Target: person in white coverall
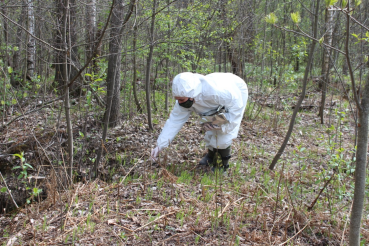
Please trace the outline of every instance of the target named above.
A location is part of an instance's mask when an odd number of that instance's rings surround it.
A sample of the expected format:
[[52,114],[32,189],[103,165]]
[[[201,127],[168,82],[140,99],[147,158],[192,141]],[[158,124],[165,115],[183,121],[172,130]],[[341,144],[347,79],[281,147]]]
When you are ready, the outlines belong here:
[[[195,112],[201,116],[203,114],[223,106],[225,110],[224,116],[229,121],[221,126],[210,124],[203,124],[203,127],[206,132],[204,139],[209,152],[202,159],[199,164],[204,166],[213,165],[213,159],[216,152],[222,157],[222,167],[224,171],[229,167],[228,162],[231,156],[231,148],[232,140],[237,137],[248,98],[248,90],[245,81],[233,74],[229,73],[212,73],[205,76],[198,74],[187,72],[178,74],[173,80],[172,89],[173,96],[176,100],[174,107],[157,140],[157,147],[152,150],[151,155],[152,160],[156,160],[159,153],[162,149],[166,148],[189,118],[191,112]],[[213,170],[218,167],[214,166]]]

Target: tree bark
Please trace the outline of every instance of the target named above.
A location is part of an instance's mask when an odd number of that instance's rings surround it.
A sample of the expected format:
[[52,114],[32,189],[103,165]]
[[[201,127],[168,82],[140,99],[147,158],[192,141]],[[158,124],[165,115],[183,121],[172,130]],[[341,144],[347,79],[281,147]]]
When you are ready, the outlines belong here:
[[94,57],[94,59],[87,70],[87,74],[93,72],[91,71],[98,72],[96,66],[96,60],[98,56],[98,52],[94,52],[95,50],[96,45],[98,45],[96,41],[98,37],[97,36],[97,22],[96,17],[97,13],[96,8],[96,0],[89,0],[86,6],[86,42],[87,44],[85,54],[85,60],[87,61],[90,57]]
[[67,34],[70,29],[68,18],[70,18],[69,0],[66,0],[63,10],[63,17],[64,15],[62,34],[62,38],[64,49],[64,64],[62,64],[63,71],[64,85],[65,89],[64,90],[65,95],[64,102],[66,121],[67,125],[68,143],[68,161],[70,169],[70,174],[69,172],[71,184],[72,186],[73,180],[73,159],[74,155],[73,148],[73,131],[70,113],[69,87],[68,86],[69,82],[69,78],[68,74],[70,70],[68,64],[68,54],[70,54],[70,40],[68,40],[68,34]]
[[[360,233],[362,216],[364,204],[365,196],[366,170],[367,161],[368,139],[369,99],[369,75],[367,76],[367,80],[365,84],[364,89],[361,94],[361,102],[360,104],[359,97],[360,95],[357,94],[354,75],[350,60],[349,49],[350,25],[350,13],[346,13],[347,20],[346,25],[346,41],[345,45],[347,66],[351,81],[352,89],[358,112],[358,134],[356,154],[355,182],[354,195],[352,206],[350,221],[349,244],[351,246],[360,246]],[[347,8],[349,11],[350,7],[350,1],[348,1]],[[368,61],[367,65],[369,65]]]
[[322,73],[321,71],[322,78],[319,83],[319,87],[321,90],[321,103],[319,113],[319,115],[321,119],[321,124],[324,124],[324,111],[326,95],[327,90],[327,86],[329,83],[330,57],[331,53],[331,49],[328,47],[332,45],[333,21],[333,11],[328,10],[329,6],[328,6],[325,11],[325,24],[326,28],[325,32],[326,32],[325,36],[324,41],[328,46],[323,47],[323,52]]
[[137,112],[142,113],[142,109],[137,95],[137,71],[136,52],[137,34],[137,27],[135,24],[133,32],[133,79],[132,84],[134,99],[136,105],[137,111]]
[[29,0],[27,1],[28,7],[27,5],[28,26],[28,30],[31,35],[28,35],[27,50],[27,78],[30,79],[34,76],[35,64],[35,56],[36,52],[35,40],[33,36],[35,35],[35,24],[34,9],[33,0]]
[[349,246],[360,246],[360,234],[362,215],[364,205],[365,195],[366,172],[367,158],[368,141],[369,99],[369,76],[368,74],[364,90],[362,91],[362,95],[360,107],[358,110],[358,134],[356,156],[355,181],[354,195],[351,213],[350,223]]
[[14,51],[13,56],[13,73],[12,73],[10,78],[10,82],[13,87],[18,87],[20,84],[20,78],[18,77],[22,74],[20,66],[20,52],[22,45],[22,33],[23,29],[20,26],[23,26],[24,21],[26,16],[27,16],[27,9],[25,4],[22,8],[18,23],[19,25],[17,29],[16,36],[15,44],[18,49]]
[[150,32],[151,41],[150,39],[150,46],[149,55],[147,59],[146,76],[145,82],[146,88],[147,111],[148,117],[148,125],[150,130],[153,130],[152,120],[151,111],[151,104],[150,95],[151,91],[150,84],[150,80],[151,68],[153,52],[154,44],[154,34],[155,20],[156,4],[156,0],[153,1],[151,25]]
[[[107,101],[111,101],[111,105],[106,109],[105,113],[108,117],[109,121],[109,127],[114,127],[119,123],[120,113],[120,77],[121,55],[121,48],[122,36],[120,33],[121,26],[123,22],[123,18],[124,0],[117,0],[116,5],[113,11],[111,19],[111,26],[109,48],[109,53],[107,75]],[[110,113],[107,112],[110,111]]]

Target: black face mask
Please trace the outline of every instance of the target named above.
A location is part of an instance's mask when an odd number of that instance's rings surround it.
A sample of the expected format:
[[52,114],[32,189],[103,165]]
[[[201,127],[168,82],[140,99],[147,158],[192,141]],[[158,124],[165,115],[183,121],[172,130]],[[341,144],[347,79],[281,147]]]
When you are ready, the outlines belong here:
[[188,100],[182,103],[179,103],[179,105],[185,108],[191,108],[194,102],[194,100],[190,100],[190,98],[188,98]]

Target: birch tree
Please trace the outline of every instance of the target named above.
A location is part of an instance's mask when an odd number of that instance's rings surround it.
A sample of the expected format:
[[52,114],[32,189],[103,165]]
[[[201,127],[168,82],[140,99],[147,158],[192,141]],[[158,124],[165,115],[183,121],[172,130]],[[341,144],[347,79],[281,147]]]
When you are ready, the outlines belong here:
[[35,59],[36,49],[34,36],[35,34],[35,22],[34,9],[34,5],[33,0],[28,0],[27,2],[27,6],[28,26],[28,30],[29,32],[27,44],[27,76],[30,80],[34,75],[35,65]]

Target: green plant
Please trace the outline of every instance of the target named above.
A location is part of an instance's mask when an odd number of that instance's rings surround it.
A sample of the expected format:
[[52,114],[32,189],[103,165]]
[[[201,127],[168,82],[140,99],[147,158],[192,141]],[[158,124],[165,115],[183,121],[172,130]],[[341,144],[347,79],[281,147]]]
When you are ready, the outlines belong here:
[[178,178],[177,183],[181,183],[190,184],[191,181],[193,177],[188,171],[182,171],[181,174],[182,175]]
[[21,171],[18,177],[18,179],[22,179],[27,180],[28,176],[28,171],[29,169],[33,169],[33,167],[29,164],[24,161],[26,161],[24,157],[24,152],[19,153],[21,154],[13,154],[13,156],[18,157],[20,160],[20,166],[16,166],[12,168],[14,169],[12,170],[21,169]]

